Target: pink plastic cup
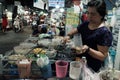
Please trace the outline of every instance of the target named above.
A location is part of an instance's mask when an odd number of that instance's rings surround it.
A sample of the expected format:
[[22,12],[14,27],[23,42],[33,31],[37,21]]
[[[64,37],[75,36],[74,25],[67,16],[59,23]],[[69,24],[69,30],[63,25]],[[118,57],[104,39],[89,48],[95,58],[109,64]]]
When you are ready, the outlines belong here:
[[68,62],[63,60],[58,60],[55,62],[56,68],[56,75],[58,78],[62,78],[66,77],[67,73],[68,66]]

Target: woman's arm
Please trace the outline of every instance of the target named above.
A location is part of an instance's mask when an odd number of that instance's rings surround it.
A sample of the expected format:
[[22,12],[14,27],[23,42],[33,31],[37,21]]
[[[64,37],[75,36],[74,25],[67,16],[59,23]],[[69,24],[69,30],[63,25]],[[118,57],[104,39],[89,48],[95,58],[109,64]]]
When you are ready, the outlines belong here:
[[93,49],[87,46],[88,45],[83,45],[80,49],[79,47],[80,50],[81,51],[76,54],[82,54],[86,52],[93,57],[99,60],[104,61],[105,59],[108,55],[108,51],[109,47],[105,46],[101,46],[99,45],[97,46],[98,50]]
[[77,28],[73,28],[70,32],[68,32],[67,36],[72,36],[78,32]]
[[74,28],[69,32],[67,34],[63,39],[63,43],[66,42],[64,43],[68,42],[71,37],[72,36],[76,33],[78,32],[77,29],[78,28]]
[[101,46],[99,45],[97,46],[98,50],[98,51],[91,48],[89,48],[89,50],[88,54],[89,54],[93,57],[99,60],[104,61],[105,59],[108,55],[108,51],[109,47],[105,46]]

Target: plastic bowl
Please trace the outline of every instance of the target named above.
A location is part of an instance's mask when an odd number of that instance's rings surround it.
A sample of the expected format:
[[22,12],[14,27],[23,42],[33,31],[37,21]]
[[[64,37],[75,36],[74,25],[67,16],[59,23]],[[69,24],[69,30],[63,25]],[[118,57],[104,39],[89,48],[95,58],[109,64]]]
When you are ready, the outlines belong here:
[[21,46],[15,46],[14,48],[14,52],[17,54],[26,54],[32,49],[28,48],[25,48]]

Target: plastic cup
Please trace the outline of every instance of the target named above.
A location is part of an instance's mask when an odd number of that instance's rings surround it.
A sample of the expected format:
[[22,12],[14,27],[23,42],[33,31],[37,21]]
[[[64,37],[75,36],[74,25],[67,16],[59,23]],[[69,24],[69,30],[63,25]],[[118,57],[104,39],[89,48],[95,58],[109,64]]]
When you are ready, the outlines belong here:
[[68,66],[68,62],[63,60],[58,60],[55,62],[56,68],[56,75],[58,78],[62,78],[66,77],[67,73]]
[[71,79],[75,79],[75,80],[79,79],[79,78],[81,71],[82,64],[78,61],[73,61],[71,62],[70,63],[69,76]]

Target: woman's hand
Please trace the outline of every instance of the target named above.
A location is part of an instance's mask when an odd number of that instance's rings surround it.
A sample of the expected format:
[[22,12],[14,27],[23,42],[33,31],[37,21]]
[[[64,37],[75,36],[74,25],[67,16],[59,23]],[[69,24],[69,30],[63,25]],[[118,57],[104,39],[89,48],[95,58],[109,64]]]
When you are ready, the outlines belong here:
[[69,42],[70,41],[70,37],[69,36],[65,36],[62,41],[64,43]]
[[83,45],[82,48],[82,53],[84,53],[88,51],[89,47],[87,45]]
[[82,54],[88,51],[89,47],[86,45],[84,45],[80,47],[75,47],[76,53],[78,54]]

